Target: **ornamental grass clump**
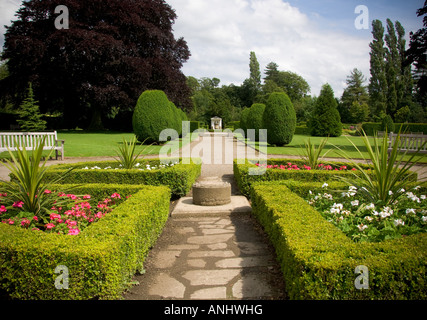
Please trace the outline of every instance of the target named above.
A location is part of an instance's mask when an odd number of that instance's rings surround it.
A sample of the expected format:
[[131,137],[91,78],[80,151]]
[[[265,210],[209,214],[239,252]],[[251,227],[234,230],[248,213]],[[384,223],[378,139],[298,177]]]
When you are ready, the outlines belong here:
[[21,217],[31,217],[36,216],[43,221],[47,221],[49,216],[49,211],[53,204],[60,205],[59,200],[52,197],[51,193],[47,192],[52,184],[56,184],[67,176],[73,169],[72,167],[49,181],[45,177],[47,168],[46,165],[47,159],[52,155],[53,148],[43,162],[41,160],[46,138],[36,142],[34,148],[29,153],[24,146],[16,151],[16,155],[8,149],[12,161],[6,160],[5,166],[9,169],[13,178],[9,182],[5,182],[2,186],[2,193],[8,195],[2,204],[5,208],[18,206],[22,208]]
[[399,153],[400,145],[400,131],[398,134],[391,147],[391,152],[388,152],[388,136],[386,131],[382,139],[375,136],[372,144],[362,128],[362,140],[368,154],[366,159],[357,146],[349,139],[348,139],[362,158],[372,166],[371,170],[363,170],[360,165],[353,160],[344,152],[338,146],[337,148],[342,156],[348,160],[352,165],[358,169],[358,173],[351,178],[343,177],[336,177],[354,186],[360,191],[367,200],[377,205],[389,206],[399,199],[405,193],[401,190],[408,190],[414,179],[414,173],[409,170],[420,160],[419,152],[425,143],[415,152],[411,155],[407,161],[403,161],[408,152]]
[[[116,151],[116,152],[118,156],[117,160],[119,164],[124,169],[130,169],[134,168],[137,163],[140,156],[147,148],[151,146],[151,144],[146,147],[138,152],[136,152],[136,144],[137,140],[135,136],[128,142],[123,137],[123,142],[121,146],[120,145]],[[147,139],[142,142],[143,145]]]
[[304,142],[305,146],[303,149],[301,157],[311,168],[317,168],[320,163],[320,161],[329,151],[326,152],[322,155],[323,150],[328,140],[327,138],[322,140],[317,148],[313,143],[312,145],[310,138],[308,140]]

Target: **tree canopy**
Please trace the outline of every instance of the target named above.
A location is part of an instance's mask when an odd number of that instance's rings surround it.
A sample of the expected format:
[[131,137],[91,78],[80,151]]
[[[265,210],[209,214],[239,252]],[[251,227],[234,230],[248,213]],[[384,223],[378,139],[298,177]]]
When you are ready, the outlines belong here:
[[184,38],[175,39],[172,28],[177,17],[174,10],[163,0],[148,0],[144,1],[124,0],[62,0],[61,5],[67,6],[69,13],[69,29],[57,29],[55,25],[57,0],[30,0],[23,3],[17,14],[17,19],[6,30],[3,59],[7,59],[7,65],[10,75],[0,82],[4,91],[23,92],[28,82],[32,82],[34,90],[43,112],[59,111],[63,113],[66,127],[85,127],[100,128],[105,120],[115,117],[121,121],[126,128],[131,122],[132,112],[140,94],[147,89],[162,89],[174,103],[181,108],[191,108],[190,93],[185,77],[180,70],[183,65],[191,56]]

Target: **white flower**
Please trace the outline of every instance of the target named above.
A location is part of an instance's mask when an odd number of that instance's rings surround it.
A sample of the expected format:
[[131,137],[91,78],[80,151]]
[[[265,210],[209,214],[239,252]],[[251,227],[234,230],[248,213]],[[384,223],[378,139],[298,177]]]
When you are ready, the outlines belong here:
[[358,206],[359,205],[359,201],[357,200],[353,200],[355,201],[351,201],[351,205],[354,206]]
[[342,215],[346,215],[347,216],[351,214],[351,212],[347,210],[343,210],[341,213]]
[[405,225],[404,221],[403,221],[400,219],[395,219],[397,220],[393,220],[395,221],[393,222],[395,226],[404,225]]
[[136,163],[135,166],[135,167],[139,167],[140,165],[140,163]]
[[373,218],[369,216],[367,216],[366,215],[365,220],[369,221],[369,222],[373,220]]
[[330,213],[335,214],[339,214],[340,212],[341,211],[337,208],[331,208],[330,211]]
[[393,193],[390,189],[388,193],[389,195],[393,195]]
[[375,209],[375,205],[372,203],[368,205],[365,207],[365,209],[370,210],[374,210]]
[[422,220],[423,222],[427,222],[427,216],[422,216]]
[[369,227],[366,225],[361,224],[357,226],[360,232],[361,231],[362,231],[366,229],[367,228]]
[[375,217],[376,216],[379,214],[378,212],[374,210],[372,213]]
[[421,200],[425,200],[426,199],[426,195],[421,195],[420,198]]
[[322,186],[322,188],[324,188],[328,187],[328,184],[325,182]]
[[409,208],[411,209],[406,209],[406,214],[407,214],[411,213],[416,214],[416,213],[415,209]]

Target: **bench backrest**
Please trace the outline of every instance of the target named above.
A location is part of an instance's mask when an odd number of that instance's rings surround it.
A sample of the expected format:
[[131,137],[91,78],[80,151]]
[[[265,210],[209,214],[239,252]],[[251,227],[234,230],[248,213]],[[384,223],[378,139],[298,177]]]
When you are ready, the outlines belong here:
[[10,149],[21,148],[24,146],[28,149],[33,149],[38,142],[46,136],[45,145],[46,148],[54,147],[56,143],[57,137],[57,132],[55,131],[53,132],[0,132],[0,148],[5,149],[9,147]]
[[[415,151],[421,148],[420,150],[425,151],[427,150],[427,143],[424,142],[427,140],[427,135],[421,134],[400,134],[400,143],[399,148],[405,150],[410,150]],[[398,134],[390,133],[389,136],[389,148],[391,148],[395,141]]]

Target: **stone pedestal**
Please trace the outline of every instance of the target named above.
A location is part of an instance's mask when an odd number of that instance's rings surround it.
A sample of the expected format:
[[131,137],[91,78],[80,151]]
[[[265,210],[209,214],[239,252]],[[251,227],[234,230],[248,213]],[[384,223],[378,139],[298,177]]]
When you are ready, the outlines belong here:
[[231,183],[221,181],[218,177],[210,177],[203,180],[194,184],[193,185],[192,194],[193,192],[193,202],[195,205],[206,206],[218,206],[228,204],[231,202]]

